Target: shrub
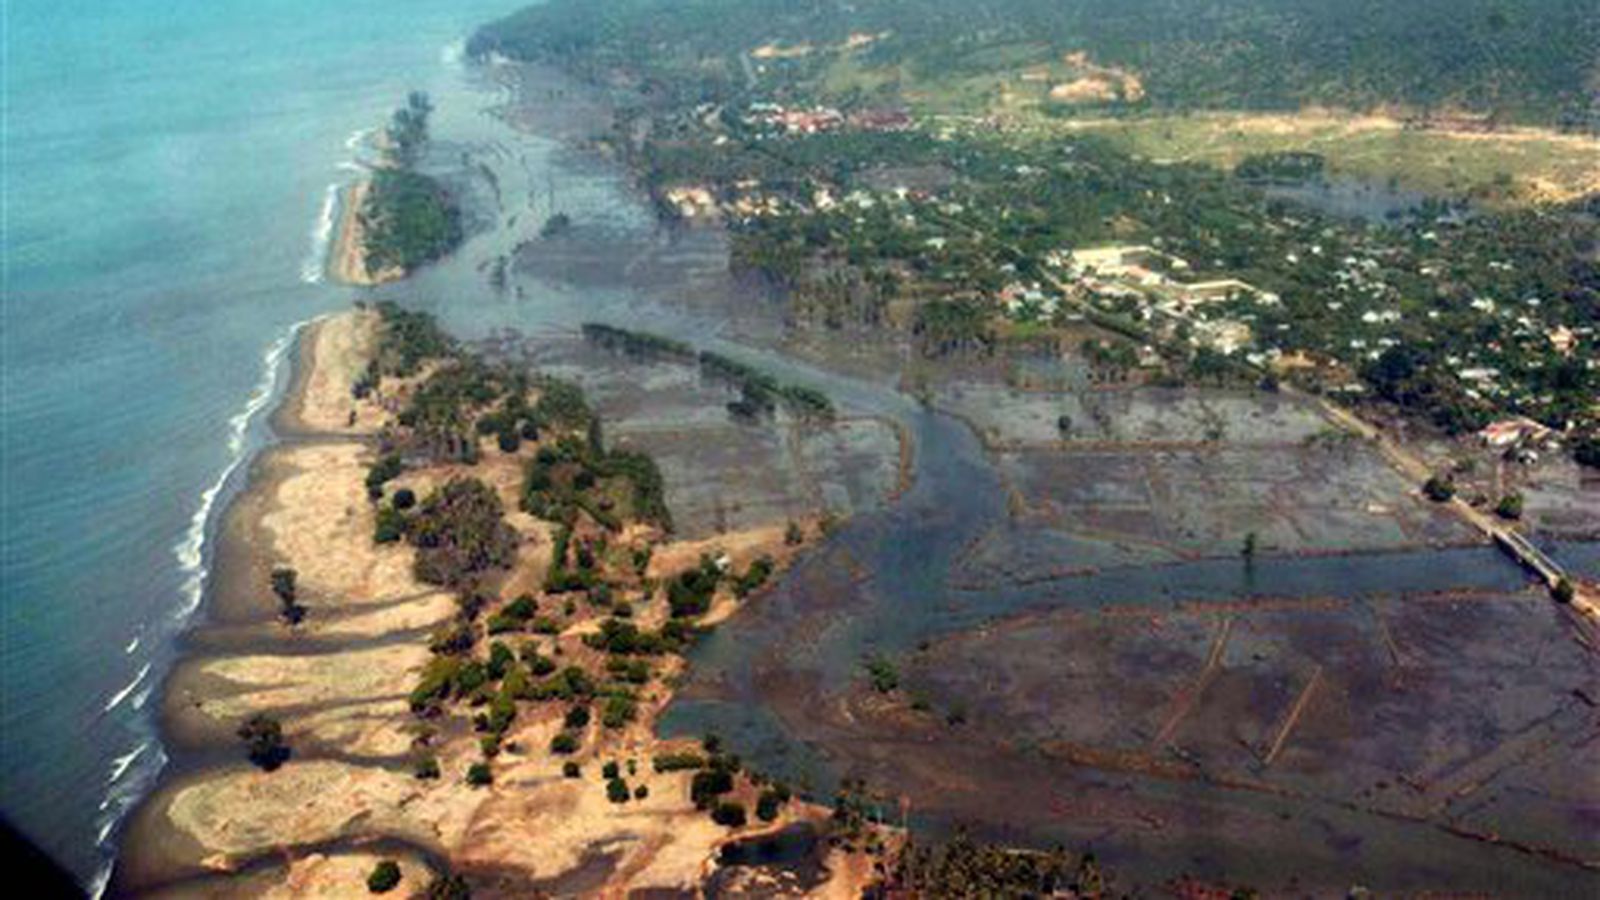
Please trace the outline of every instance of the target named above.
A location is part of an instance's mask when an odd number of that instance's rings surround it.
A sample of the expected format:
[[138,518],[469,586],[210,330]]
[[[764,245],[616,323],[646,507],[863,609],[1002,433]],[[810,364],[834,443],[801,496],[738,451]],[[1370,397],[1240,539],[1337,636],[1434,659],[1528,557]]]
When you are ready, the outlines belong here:
[[289,759],[291,751],[284,740],[281,725],[276,719],[262,713],[251,717],[238,729],[237,734],[246,744],[248,759],[264,771],[272,772]]
[[1576,591],[1573,582],[1569,579],[1563,578],[1558,582],[1553,591],[1553,597],[1557,602],[1565,604],[1570,603],[1575,599]]
[[723,769],[707,769],[696,772],[691,781],[691,798],[697,808],[705,809],[710,807],[715,798],[732,791],[733,787],[732,773]]
[[745,807],[737,802],[725,801],[717,804],[712,811],[712,820],[718,824],[732,828],[741,827],[747,823]]
[[608,779],[606,788],[608,801],[619,804],[627,802],[630,797],[630,792],[628,786],[621,778],[612,776]]
[[606,698],[602,711],[601,720],[603,726],[609,729],[618,729],[634,719],[636,714],[636,703],[632,698],[622,695],[613,695]]
[[581,729],[587,726],[591,719],[589,707],[582,705],[570,707],[565,716],[564,721],[565,727],[571,729]]
[[1447,502],[1455,496],[1456,491],[1454,485],[1447,479],[1436,476],[1428,478],[1423,487],[1423,493],[1429,499],[1437,503]]
[[475,787],[486,786],[492,783],[492,773],[488,763],[479,761],[472,764],[468,767],[466,775],[466,782]]
[[425,900],[471,900],[471,890],[464,878],[458,874],[449,873],[440,876],[430,883],[425,894]]
[[297,573],[295,569],[286,567],[277,567],[272,570],[270,577],[272,590],[280,604],[280,614],[289,625],[299,624],[304,619],[305,607],[297,603]]
[[370,499],[376,500],[382,497],[384,485],[404,472],[404,464],[398,453],[389,453],[379,458],[369,470],[365,481]]
[[417,498],[413,490],[409,488],[400,488],[393,494],[392,503],[395,509],[403,511],[408,510],[416,505]]
[[649,790],[647,785],[641,784],[634,789],[634,798],[637,800],[643,800],[649,796]]
[[1512,492],[1502,497],[1496,506],[1496,512],[1502,519],[1515,520],[1522,518],[1524,507],[1524,500],[1520,493]]
[[891,662],[882,656],[873,656],[866,660],[864,664],[874,689],[880,693],[889,693],[895,690],[899,685],[899,674]]
[[509,566],[515,557],[518,534],[504,521],[501,503],[492,488],[476,478],[456,478],[431,494],[422,504],[407,530],[412,543],[418,548],[415,564],[416,574],[424,582],[452,587],[460,586],[482,571]]
[[401,870],[395,861],[386,859],[378,862],[367,878],[367,886],[370,892],[375,894],[389,892],[401,882]]
[[515,662],[515,656],[508,646],[499,640],[491,643],[487,668],[489,678],[496,680],[503,678],[509,668]]
[[562,770],[564,778],[574,779],[579,778],[581,774],[581,768],[577,762],[569,760],[563,764]]
[[659,755],[653,758],[653,766],[656,772],[661,773],[686,770],[692,770],[704,768],[706,762],[704,757],[699,754],[691,752],[682,752]]
[[579,736],[572,731],[562,731],[554,736],[550,743],[550,750],[553,754],[564,755],[576,752],[579,746]]
[[418,759],[413,765],[413,775],[420,780],[431,780],[438,779],[441,774],[440,766],[436,757],[430,755]]
[[757,817],[767,823],[776,819],[786,798],[784,794],[775,789],[769,789],[762,792],[758,799],[756,810]]
[[376,515],[374,535],[374,542],[380,544],[388,544],[400,541],[406,535],[407,521],[405,515],[392,505],[382,505]]
[[613,779],[619,777],[620,771],[620,767],[617,761],[613,760],[604,764],[602,771],[602,777],[608,779]]

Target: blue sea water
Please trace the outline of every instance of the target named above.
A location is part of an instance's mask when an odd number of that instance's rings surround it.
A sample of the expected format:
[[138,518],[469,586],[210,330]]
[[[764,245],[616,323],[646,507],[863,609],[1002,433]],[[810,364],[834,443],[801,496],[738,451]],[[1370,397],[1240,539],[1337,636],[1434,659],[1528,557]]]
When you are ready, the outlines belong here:
[[519,5],[518,0],[270,0],[19,0],[4,4],[3,318],[0,322],[0,776],[0,811],[89,884],[105,870],[120,817],[157,776],[164,759],[153,733],[153,695],[171,660],[175,638],[199,600],[207,553],[204,524],[239,481],[242,461],[254,447],[295,324],[348,304],[349,290],[320,282],[321,257],[332,222],[334,186],[349,180],[361,130],[378,123],[409,89],[427,89],[442,106],[461,88],[460,45],[474,26]]

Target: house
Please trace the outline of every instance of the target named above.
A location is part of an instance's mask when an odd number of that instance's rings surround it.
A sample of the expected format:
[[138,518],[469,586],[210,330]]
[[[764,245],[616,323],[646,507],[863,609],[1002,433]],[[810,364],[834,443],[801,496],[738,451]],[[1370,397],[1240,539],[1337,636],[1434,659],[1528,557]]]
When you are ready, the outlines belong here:
[[1531,442],[1541,442],[1553,435],[1552,430],[1526,417],[1517,417],[1492,423],[1477,433],[1485,446],[1495,449],[1503,449]]

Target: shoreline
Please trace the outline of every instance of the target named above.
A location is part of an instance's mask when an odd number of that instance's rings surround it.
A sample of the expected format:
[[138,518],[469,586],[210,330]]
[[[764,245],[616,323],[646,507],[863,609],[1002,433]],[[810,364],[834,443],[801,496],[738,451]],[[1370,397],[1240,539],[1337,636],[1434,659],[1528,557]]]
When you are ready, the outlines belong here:
[[373,274],[368,271],[363,247],[364,233],[360,212],[371,189],[371,179],[364,177],[356,182],[340,189],[340,213],[335,226],[335,235],[326,264],[326,270],[330,279],[339,283],[363,287],[370,287],[402,279],[405,273],[392,267]]
[[[267,422],[278,440],[252,460],[246,484],[221,513],[214,573],[199,619],[180,638],[177,661],[160,688],[159,736],[173,759],[156,785],[127,818],[108,895],[259,897],[268,884],[295,895],[351,892],[379,858],[399,858],[408,872],[398,896],[413,896],[446,865],[488,881],[488,894],[551,889],[593,877],[591,856],[622,841],[630,862],[602,875],[608,885],[696,889],[714,871],[721,846],[803,823],[821,827],[827,810],[795,800],[774,821],[727,829],[687,803],[689,772],[648,773],[650,756],[688,747],[654,735],[654,723],[687,663],[677,655],[659,658],[661,681],[641,697],[638,721],[615,733],[597,729],[576,757],[551,756],[542,749],[559,722],[559,710],[540,704],[526,710],[496,761],[495,789],[465,786],[458,775],[476,755],[477,740],[455,720],[418,720],[404,700],[428,656],[428,631],[456,613],[454,596],[413,582],[410,547],[372,545],[372,512],[362,481],[377,425],[390,411],[378,395],[356,402],[347,388],[378,326],[377,313],[362,309],[321,319],[302,333],[289,386]],[[293,757],[277,772],[261,773],[247,763],[233,728],[256,711],[280,717]],[[638,781],[651,787],[649,798],[616,806],[594,782],[601,757],[642,759]],[[291,629],[280,622],[265,576],[284,563],[298,569],[306,622]],[[409,771],[419,728],[439,732],[430,745],[448,776],[427,783]],[[851,856],[829,864],[828,890],[854,887],[871,867]],[[506,490],[522,465],[513,457],[480,463],[475,472]],[[695,543],[667,543],[652,570],[699,550]],[[579,656],[590,623],[580,622],[556,639]],[[775,527],[748,546],[729,547],[741,559],[782,538]],[[583,779],[560,778],[564,759],[585,760]],[[418,492],[444,475],[426,469],[416,472]],[[720,619],[744,605],[727,601],[713,610]],[[531,562],[522,550],[514,578]],[[801,548],[778,548],[785,559]]]

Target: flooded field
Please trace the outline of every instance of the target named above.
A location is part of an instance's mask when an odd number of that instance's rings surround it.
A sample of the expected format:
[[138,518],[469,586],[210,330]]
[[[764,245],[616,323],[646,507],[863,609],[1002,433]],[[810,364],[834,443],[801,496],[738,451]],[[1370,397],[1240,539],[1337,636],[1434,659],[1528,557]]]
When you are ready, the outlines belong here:
[[[499,110],[518,130],[482,123],[461,150],[494,174],[481,230],[454,259],[377,293],[428,310],[493,353],[581,381],[605,417],[610,442],[647,449],[660,460],[678,529],[692,539],[827,511],[841,518],[830,538],[702,643],[662,730],[675,735],[715,731],[755,766],[825,794],[843,777],[861,777],[887,798],[906,797],[916,827],[937,834],[962,824],[1005,840],[1099,851],[1120,886],[1158,884],[1186,873],[1248,882],[1267,891],[1342,897],[1349,887],[1579,897],[1599,891],[1600,802],[1591,776],[1600,760],[1600,679],[1589,637],[1495,550],[1425,502],[1368,447],[1339,438],[1316,412],[1284,395],[1206,390],[1088,389],[1072,357],[1051,364],[1069,376],[1057,392],[1018,392],[998,376],[946,380],[922,402],[898,390],[894,360],[859,366],[853,341],[811,337],[804,361],[791,354],[781,302],[728,273],[726,237],[714,229],[663,228],[623,174],[586,149],[604,129],[604,103],[569,85],[523,80]],[[686,364],[622,357],[583,342],[577,329],[589,320],[658,333],[726,354],[829,394],[842,415],[834,426],[736,421],[725,408],[735,394]],[[1596,505],[1593,487],[1555,482],[1530,499],[1530,509],[1582,535]],[[863,664],[872,659],[894,674],[894,691],[874,691]],[[1595,546],[1577,540],[1558,552],[1592,573]],[[539,224],[556,210],[572,215],[570,232],[541,238]]]

